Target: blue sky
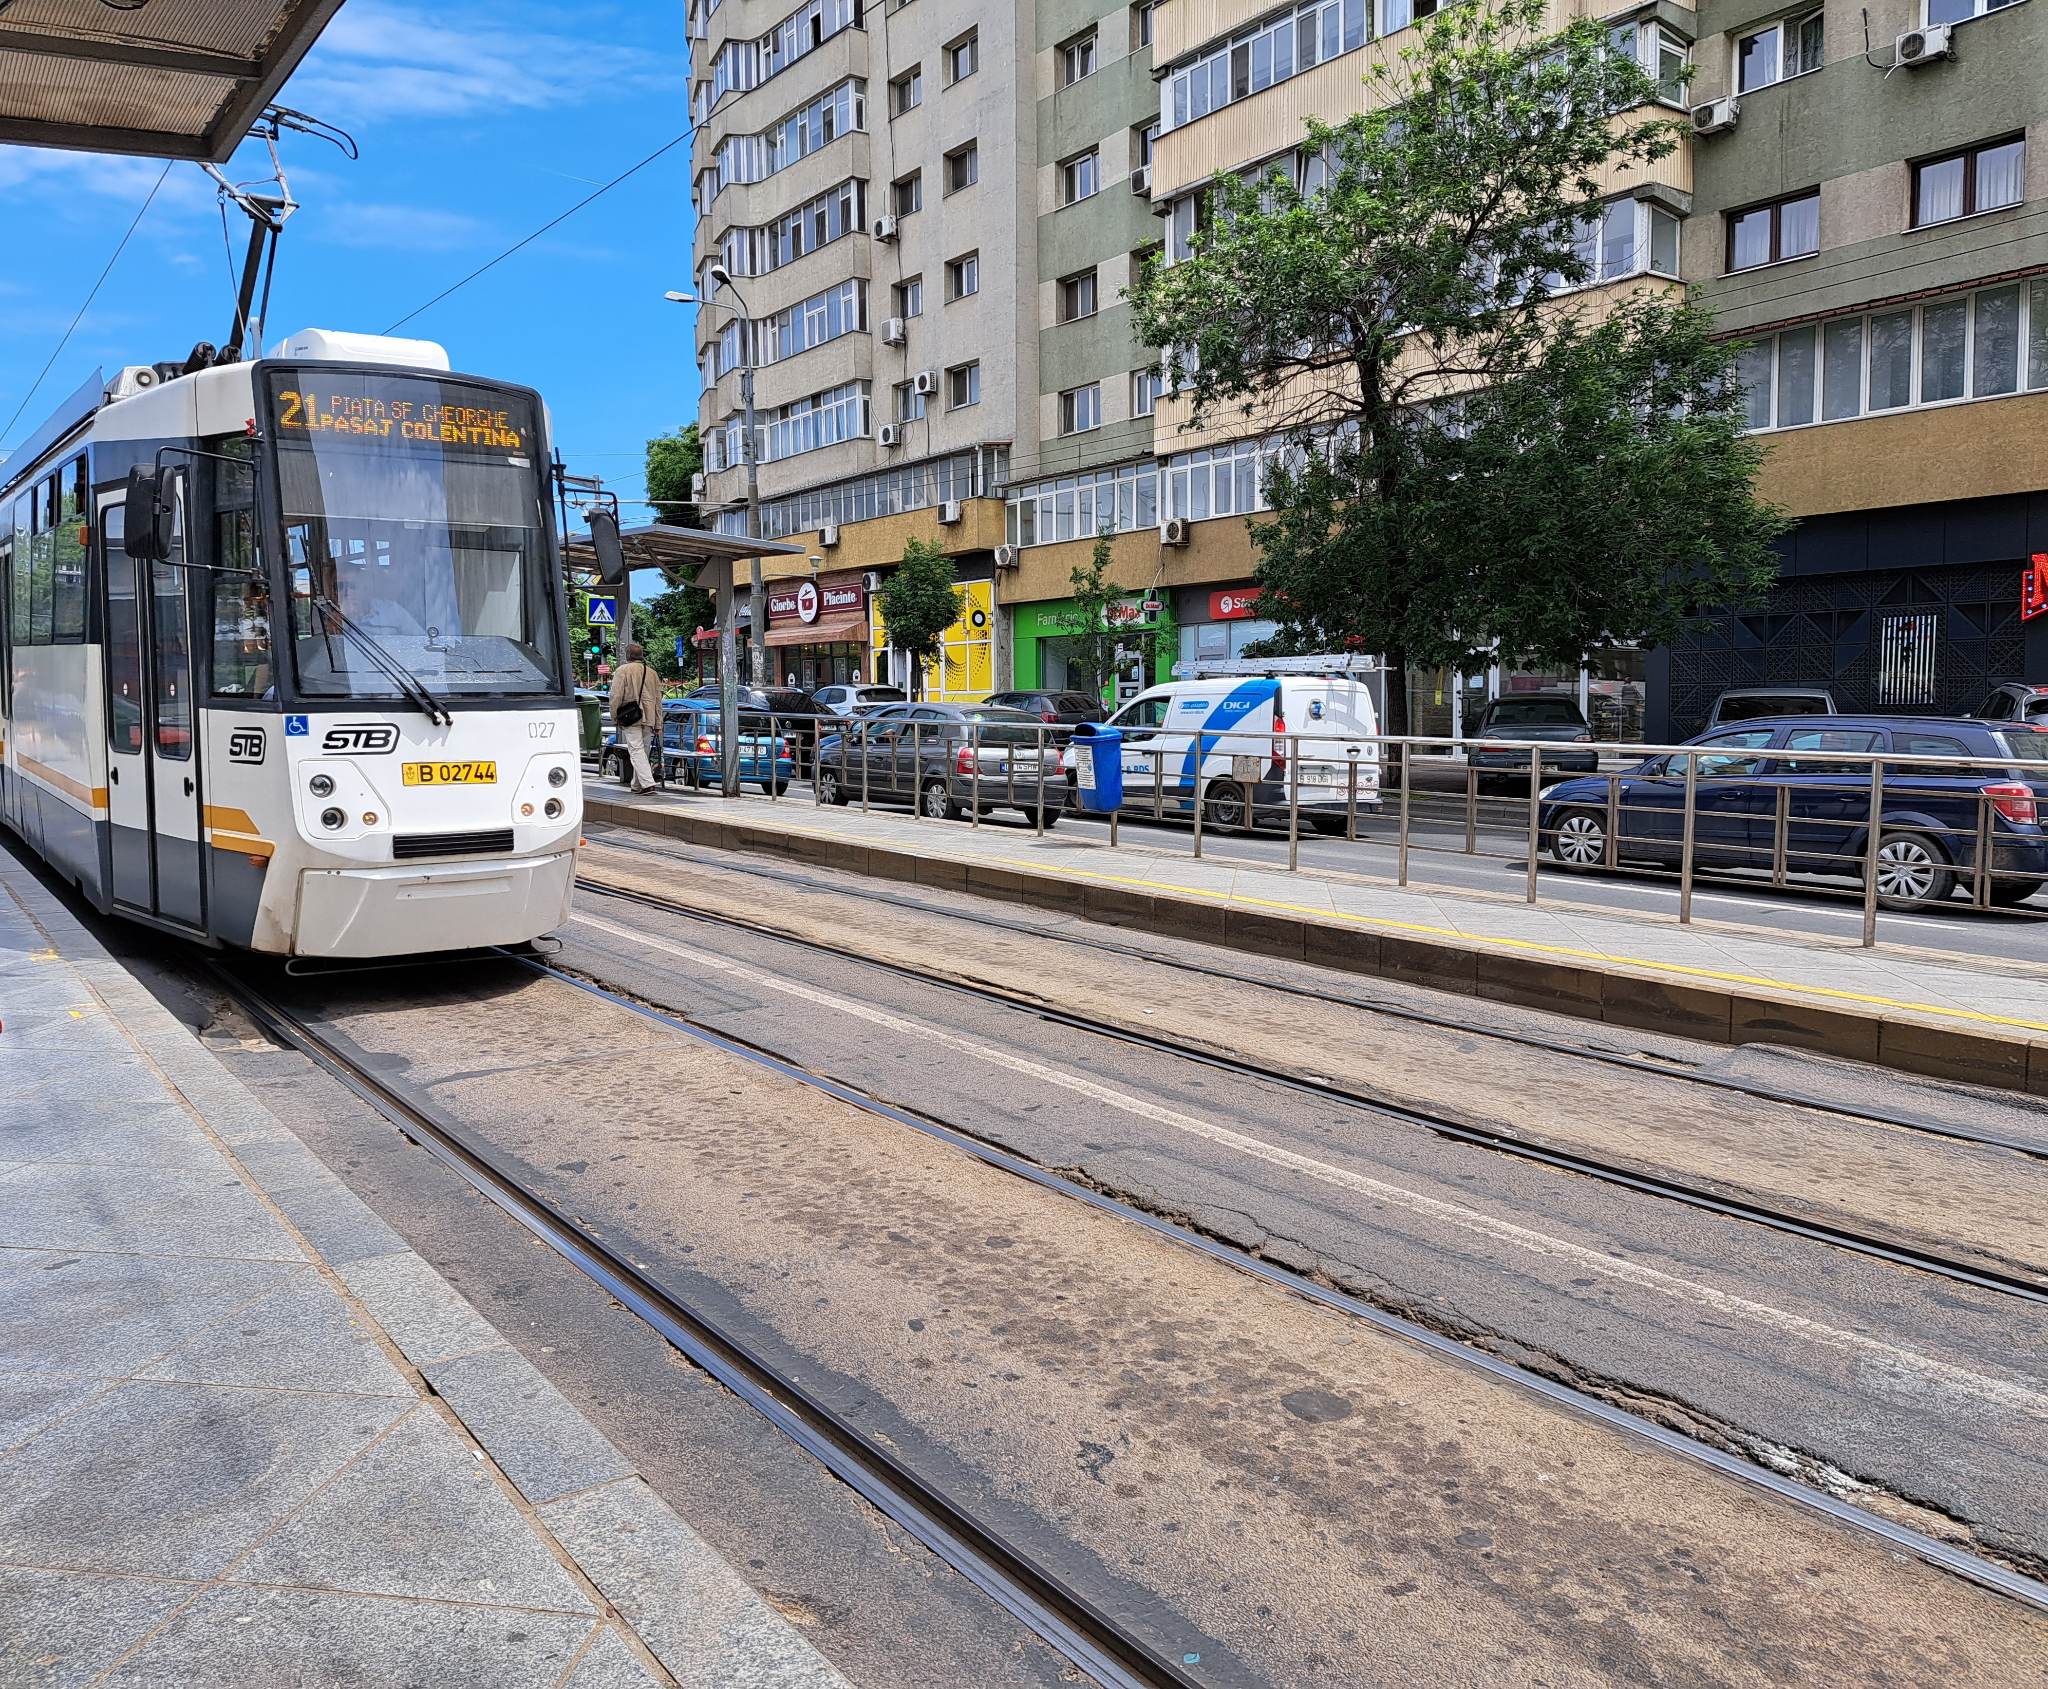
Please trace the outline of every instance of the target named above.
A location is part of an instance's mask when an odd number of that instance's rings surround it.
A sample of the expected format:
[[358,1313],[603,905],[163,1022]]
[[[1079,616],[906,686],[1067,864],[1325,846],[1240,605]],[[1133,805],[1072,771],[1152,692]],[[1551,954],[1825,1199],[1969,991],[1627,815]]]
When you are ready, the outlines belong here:
[[[310,137],[287,136],[282,156],[301,210],[286,230],[272,299],[270,339],[306,326],[378,332],[687,127],[683,0],[564,4],[506,0],[349,0],[279,99],[351,131],[362,147],[357,163]],[[446,344],[457,369],[530,383],[550,402],[558,444],[575,472],[602,474],[627,500],[644,493],[640,452],[646,438],[694,418],[698,383],[690,348],[691,312],[660,297],[689,283],[688,142],[400,331]],[[0,269],[0,424],[13,412],[162,169],[161,162],[0,147],[0,200],[6,204],[11,261]],[[226,338],[234,298],[214,186],[195,164],[177,164],[73,339],[0,446],[2,456],[94,369],[183,356],[195,341]],[[268,173],[261,147],[245,147],[227,171],[238,182]],[[231,207],[229,227],[238,268],[247,222]],[[629,524],[652,514],[628,505]]]

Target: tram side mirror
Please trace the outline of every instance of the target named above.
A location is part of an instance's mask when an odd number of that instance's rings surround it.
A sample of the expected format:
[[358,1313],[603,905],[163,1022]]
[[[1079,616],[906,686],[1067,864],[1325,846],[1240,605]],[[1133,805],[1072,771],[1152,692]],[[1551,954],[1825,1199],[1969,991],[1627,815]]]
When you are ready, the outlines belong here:
[[594,508],[588,512],[588,524],[592,546],[601,582],[608,586],[618,586],[626,580],[627,572],[616,515],[607,508]]
[[159,471],[138,467],[130,470],[124,504],[124,550],[129,557],[140,562],[161,562],[169,559],[173,537],[174,510],[163,475]]

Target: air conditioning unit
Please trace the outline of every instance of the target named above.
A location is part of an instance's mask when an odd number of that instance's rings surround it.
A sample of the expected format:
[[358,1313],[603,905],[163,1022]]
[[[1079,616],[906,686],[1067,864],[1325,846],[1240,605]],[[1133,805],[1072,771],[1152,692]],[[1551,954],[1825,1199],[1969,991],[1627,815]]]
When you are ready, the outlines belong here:
[[999,570],[1013,569],[1019,566],[1018,547],[1006,544],[994,547],[993,556],[994,566]]
[[1896,38],[1894,68],[1919,66],[1953,57],[1952,25],[1933,24],[1926,27],[1905,32]]
[[864,573],[863,580],[864,589],[869,595],[877,592],[881,589],[882,579],[880,572],[871,570]]
[[825,548],[835,548],[840,542],[840,532],[839,525],[829,523],[822,526],[820,532],[821,545]]
[[905,343],[907,332],[905,318],[892,316],[884,320],[881,330],[881,338],[886,345],[900,346]]
[[902,425],[898,423],[883,423],[876,428],[876,441],[879,447],[886,449],[900,446],[902,439]]
[[877,218],[873,225],[873,238],[881,242],[894,242],[898,237],[898,217],[892,213],[885,213]]
[[1130,175],[1130,187],[1133,194],[1141,197],[1149,196],[1151,181],[1151,168],[1149,164],[1135,166]]
[[946,500],[941,503],[939,519],[943,525],[957,525],[963,520],[964,510],[962,500]]
[[918,371],[913,377],[911,384],[913,395],[928,396],[935,394],[938,388],[938,378],[936,372],[929,370]]
[[1736,126],[1740,111],[1740,101],[1732,96],[1692,106],[1690,115],[1693,129],[1696,135],[1708,135],[1731,130]]
[[1169,518],[1160,528],[1160,543],[1165,547],[1184,548],[1191,542],[1191,524],[1187,518]]
[[708,481],[705,472],[697,471],[692,474],[690,488],[691,502],[701,504],[706,500],[708,492]]

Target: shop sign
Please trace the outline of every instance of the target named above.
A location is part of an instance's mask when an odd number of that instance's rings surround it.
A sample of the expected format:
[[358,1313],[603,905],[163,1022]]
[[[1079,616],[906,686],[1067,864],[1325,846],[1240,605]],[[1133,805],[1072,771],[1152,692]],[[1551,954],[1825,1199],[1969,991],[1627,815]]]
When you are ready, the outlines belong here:
[[767,600],[770,623],[795,620],[805,625],[813,624],[823,615],[841,615],[865,610],[867,601],[864,582],[859,576],[849,578],[809,580],[771,589]]
[[2022,620],[2028,620],[2048,612],[2048,553],[2038,553],[2031,556],[2031,567],[2022,579]]
[[1210,620],[1250,619],[1258,613],[1260,594],[1257,588],[1235,589],[1213,592],[1209,596]]

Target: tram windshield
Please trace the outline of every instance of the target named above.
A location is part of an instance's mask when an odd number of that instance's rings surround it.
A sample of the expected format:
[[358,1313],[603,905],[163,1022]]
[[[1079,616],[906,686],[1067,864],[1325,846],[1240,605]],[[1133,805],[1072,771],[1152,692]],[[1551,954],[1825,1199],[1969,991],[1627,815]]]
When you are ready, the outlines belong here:
[[534,695],[561,691],[560,646],[537,454],[541,448],[532,404],[522,395],[429,376],[306,368],[269,373],[270,437],[275,443],[292,640],[299,690],[309,697],[400,698],[413,681],[439,696]]

